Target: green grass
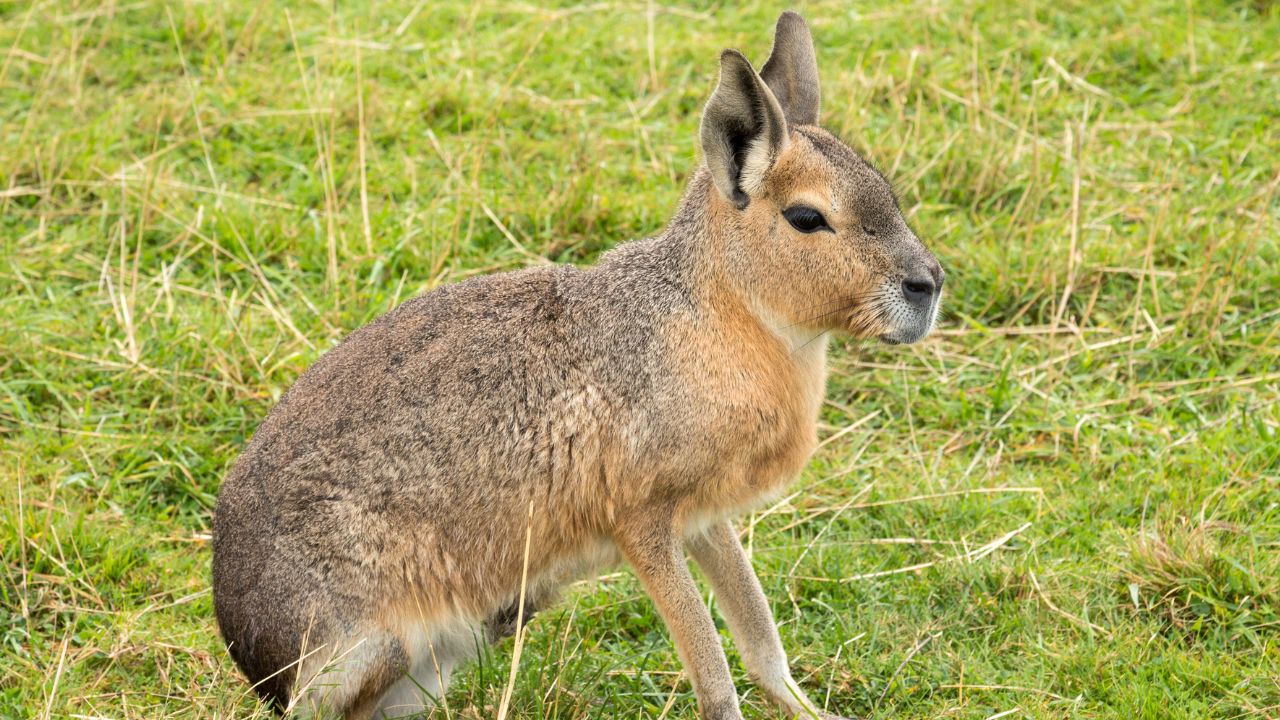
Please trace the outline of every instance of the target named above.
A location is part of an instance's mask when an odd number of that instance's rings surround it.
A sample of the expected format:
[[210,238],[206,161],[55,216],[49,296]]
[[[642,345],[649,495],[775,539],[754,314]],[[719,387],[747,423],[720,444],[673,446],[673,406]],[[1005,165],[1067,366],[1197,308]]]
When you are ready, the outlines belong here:
[[[836,342],[820,451],[783,502],[742,521],[801,684],[834,712],[870,718],[1280,718],[1280,69],[1280,11],[1267,2],[959,2],[806,4],[819,44],[826,124],[875,158],[896,183],[911,220],[947,267],[950,296],[942,332],[914,348]],[[695,160],[698,114],[714,83],[718,50],[735,45],[761,63],[779,6],[588,4],[305,3],[284,11],[271,2],[68,2],[0,3],[0,717],[243,717],[259,711],[217,637],[209,592],[209,517],[221,478],[273,402],[327,346],[402,300],[448,282],[540,261],[590,263],[605,249],[662,227]],[[695,704],[661,624],[631,574],[623,572],[577,588],[532,624],[516,681],[516,717],[695,717]],[[453,717],[493,717],[512,661],[510,640],[460,677],[447,697]],[[773,718],[731,655],[748,716]]]

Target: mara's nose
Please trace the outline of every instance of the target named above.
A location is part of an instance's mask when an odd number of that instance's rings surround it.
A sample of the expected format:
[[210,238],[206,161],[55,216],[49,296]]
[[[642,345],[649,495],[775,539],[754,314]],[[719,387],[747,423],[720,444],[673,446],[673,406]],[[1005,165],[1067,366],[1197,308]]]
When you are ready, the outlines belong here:
[[933,278],[925,277],[904,279],[902,283],[903,294],[906,300],[912,304],[925,308],[930,306],[934,296],[938,289]]
[[932,303],[936,295],[940,293],[945,277],[944,273],[939,263],[931,256],[923,268],[919,268],[902,282],[903,297],[909,302],[923,308],[928,308]]

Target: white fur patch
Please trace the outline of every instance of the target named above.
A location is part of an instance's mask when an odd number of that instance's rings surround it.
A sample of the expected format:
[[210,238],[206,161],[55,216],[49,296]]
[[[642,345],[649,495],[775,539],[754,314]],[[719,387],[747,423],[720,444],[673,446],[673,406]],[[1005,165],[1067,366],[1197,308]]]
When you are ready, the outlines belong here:
[[[400,633],[402,646],[409,659],[410,666],[407,670],[407,676],[396,682],[379,703],[379,710],[388,718],[398,718],[428,711],[443,698],[452,672],[460,664],[472,658],[478,648],[486,643],[482,624],[455,618],[452,622],[431,624],[408,624]],[[383,717],[375,712],[374,718]]]
[[782,145],[774,150],[769,145],[767,134],[762,134],[751,143],[740,171],[739,182],[741,189],[750,196],[755,197],[762,193],[764,186],[764,180],[767,173],[776,158],[786,148],[786,139],[784,134],[784,140]]

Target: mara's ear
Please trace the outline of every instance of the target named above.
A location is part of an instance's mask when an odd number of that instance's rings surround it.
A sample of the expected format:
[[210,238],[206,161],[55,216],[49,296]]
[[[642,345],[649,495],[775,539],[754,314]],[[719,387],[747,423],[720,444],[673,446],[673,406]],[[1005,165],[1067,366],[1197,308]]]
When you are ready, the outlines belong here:
[[787,144],[787,124],[781,107],[769,88],[742,54],[734,50],[725,50],[721,55],[721,70],[719,84],[705,107],[700,130],[701,143],[705,160],[717,188],[741,210],[748,205],[751,197],[761,192],[764,175]]
[[820,103],[820,90],[815,52],[810,31],[804,19],[794,11],[786,11],[778,18],[771,55],[761,70],[761,76],[776,96],[789,123],[797,125],[817,125]]

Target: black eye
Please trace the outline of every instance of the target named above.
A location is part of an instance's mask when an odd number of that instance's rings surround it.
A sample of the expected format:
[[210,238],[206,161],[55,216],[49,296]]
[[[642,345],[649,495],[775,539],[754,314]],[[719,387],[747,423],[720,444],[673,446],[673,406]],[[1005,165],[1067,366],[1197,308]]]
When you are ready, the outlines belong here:
[[786,209],[782,214],[795,229],[804,233],[812,233],[821,230],[832,230],[821,213],[812,207],[801,205],[797,205]]

